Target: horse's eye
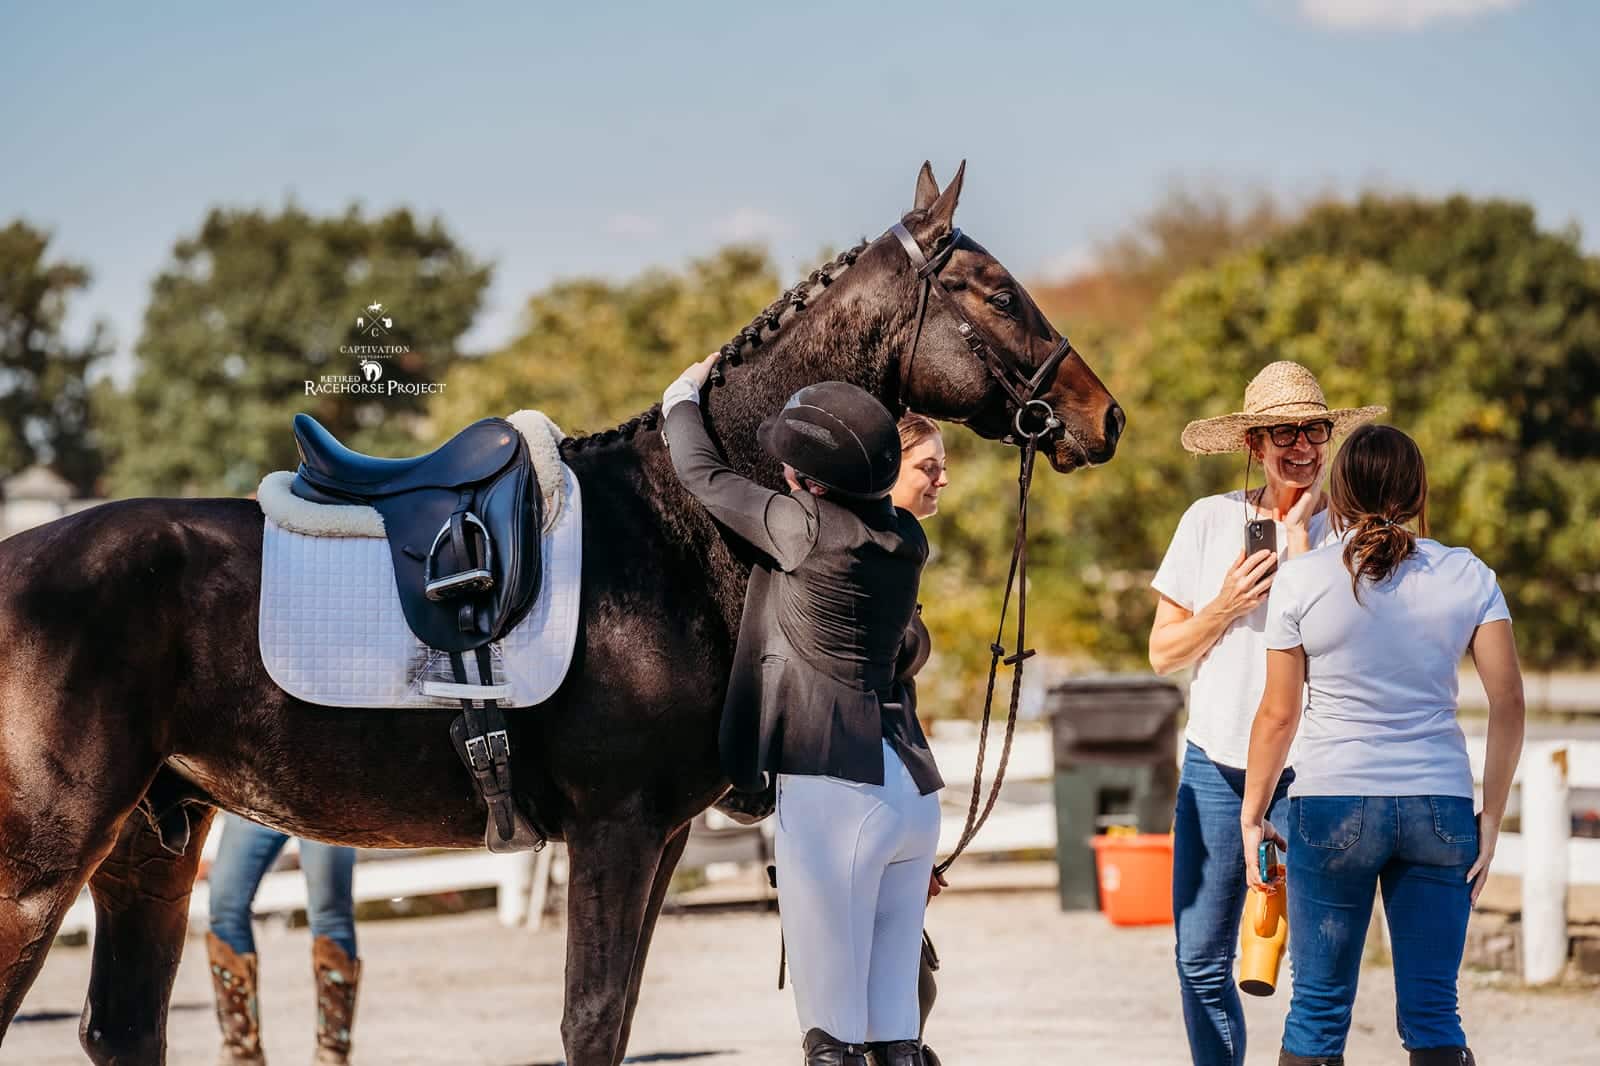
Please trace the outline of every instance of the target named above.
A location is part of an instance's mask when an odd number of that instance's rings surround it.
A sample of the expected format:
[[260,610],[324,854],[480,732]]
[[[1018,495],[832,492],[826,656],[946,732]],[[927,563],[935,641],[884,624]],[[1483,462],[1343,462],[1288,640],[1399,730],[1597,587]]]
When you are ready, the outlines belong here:
[[999,291],[989,298],[989,303],[999,310],[1008,313],[1012,310],[1015,300],[1014,294],[1008,291]]

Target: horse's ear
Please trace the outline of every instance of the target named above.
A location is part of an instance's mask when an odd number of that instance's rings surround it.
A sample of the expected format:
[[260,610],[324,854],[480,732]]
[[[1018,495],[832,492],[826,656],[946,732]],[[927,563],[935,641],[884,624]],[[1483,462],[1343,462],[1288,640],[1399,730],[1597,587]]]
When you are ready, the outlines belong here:
[[930,162],[925,160],[918,175],[913,210],[922,210],[931,206],[938,197],[940,191],[932,171]]
[[929,208],[929,219],[940,232],[947,232],[952,228],[954,215],[964,179],[965,160],[964,159],[951,181]]

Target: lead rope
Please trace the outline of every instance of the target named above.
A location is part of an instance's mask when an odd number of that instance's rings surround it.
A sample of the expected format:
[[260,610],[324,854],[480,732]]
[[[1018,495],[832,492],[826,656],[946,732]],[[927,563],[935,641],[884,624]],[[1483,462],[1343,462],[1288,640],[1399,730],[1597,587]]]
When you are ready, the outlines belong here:
[[[934,868],[941,877],[963,852],[985,823],[998,799],[1012,747],[1019,706],[1024,662],[1037,652],[1026,647],[1026,621],[1027,517],[1029,493],[1039,434],[1028,433],[1020,450],[1018,520],[1012,556],[995,641],[991,645],[992,656],[979,736],[971,799],[965,825],[959,840],[951,854]],[[1002,663],[1013,668],[1004,741],[994,778],[980,814],[979,803],[983,790],[983,771],[998,670]],[[1017,589],[1018,610],[1016,636],[1017,653],[1007,656],[1002,640],[1013,586]]]

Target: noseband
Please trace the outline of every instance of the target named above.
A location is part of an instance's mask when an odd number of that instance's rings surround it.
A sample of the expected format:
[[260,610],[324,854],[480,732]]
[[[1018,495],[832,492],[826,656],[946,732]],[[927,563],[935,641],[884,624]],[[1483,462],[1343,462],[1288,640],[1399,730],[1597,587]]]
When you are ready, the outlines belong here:
[[927,310],[929,293],[936,293],[944,308],[955,320],[961,338],[1011,400],[1015,410],[1013,418],[1014,434],[1007,435],[1005,443],[1016,443],[1018,439],[1035,439],[1067,430],[1052,408],[1042,397],[1064,359],[1079,355],[1064,335],[1049,356],[1030,376],[1015,364],[1002,358],[970,322],[938,277],[939,272],[952,256],[964,235],[959,228],[953,229],[941,248],[929,259],[923,252],[915,239],[902,223],[897,223],[888,230],[898,239],[916,270],[920,288],[912,344],[901,363],[899,398],[904,404]]

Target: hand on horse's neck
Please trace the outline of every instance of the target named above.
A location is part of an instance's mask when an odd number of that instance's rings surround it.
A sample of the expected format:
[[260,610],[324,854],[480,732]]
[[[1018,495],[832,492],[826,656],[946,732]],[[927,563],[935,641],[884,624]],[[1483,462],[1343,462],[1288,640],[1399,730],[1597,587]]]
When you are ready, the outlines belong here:
[[[755,432],[764,418],[777,411],[799,388],[825,380],[842,380],[861,386],[889,406],[893,400],[895,353],[909,341],[910,318],[915,307],[914,297],[899,299],[859,290],[876,280],[859,265],[842,274],[813,305],[789,318],[754,351],[746,350],[741,366],[724,365],[725,385],[710,389],[702,400],[707,421],[731,465],[746,477],[776,470],[776,463],[761,450]],[[853,296],[850,312],[835,311],[830,301]],[[783,482],[764,475],[758,479],[780,489]]]
[[[784,486],[777,461],[765,455],[755,435],[762,420],[779,409],[797,389],[825,380],[847,380],[866,389],[888,405],[898,384],[895,354],[908,345],[916,304],[914,288],[906,276],[886,276],[860,260],[821,293],[813,293],[806,310],[785,315],[781,328],[764,336],[762,345],[753,351],[746,347],[740,366],[724,365],[725,384],[711,389],[702,397],[703,413],[729,464],[741,474],[780,490]],[[737,627],[749,566],[711,565],[707,571],[729,625]],[[727,549],[713,541],[703,546],[715,560]]]

